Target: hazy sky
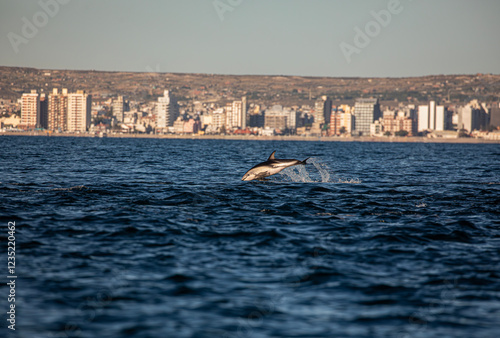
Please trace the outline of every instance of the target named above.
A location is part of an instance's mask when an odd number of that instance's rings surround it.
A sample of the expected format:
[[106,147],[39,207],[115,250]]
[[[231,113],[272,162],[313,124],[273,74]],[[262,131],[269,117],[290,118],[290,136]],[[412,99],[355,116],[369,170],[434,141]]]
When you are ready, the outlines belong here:
[[122,0],[0,0],[0,65],[43,68],[120,71],[146,71],[233,74],[256,74],[330,76],[393,77],[449,74],[500,73],[500,0],[399,0],[372,0],[368,1],[340,0]]

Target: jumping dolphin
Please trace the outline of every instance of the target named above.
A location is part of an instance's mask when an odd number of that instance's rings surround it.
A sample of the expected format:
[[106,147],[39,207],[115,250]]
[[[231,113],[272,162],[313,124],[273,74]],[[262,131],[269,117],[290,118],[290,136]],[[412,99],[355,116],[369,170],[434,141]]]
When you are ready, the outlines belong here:
[[288,167],[296,165],[305,165],[308,158],[302,161],[297,160],[293,159],[275,159],[275,151],[269,156],[268,160],[259,164],[255,166],[245,173],[241,181],[262,180],[266,177],[276,174]]

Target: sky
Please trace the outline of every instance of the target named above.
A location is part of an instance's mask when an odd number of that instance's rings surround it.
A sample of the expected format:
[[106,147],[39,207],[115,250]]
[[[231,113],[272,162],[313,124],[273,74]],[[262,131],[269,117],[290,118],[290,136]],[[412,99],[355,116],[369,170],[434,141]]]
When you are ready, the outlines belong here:
[[0,0],[0,66],[13,66],[52,69],[223,74],[282,75],[342,77],[398,77],[452,74],[500,73],[500,0],[267,0],[113,0]]

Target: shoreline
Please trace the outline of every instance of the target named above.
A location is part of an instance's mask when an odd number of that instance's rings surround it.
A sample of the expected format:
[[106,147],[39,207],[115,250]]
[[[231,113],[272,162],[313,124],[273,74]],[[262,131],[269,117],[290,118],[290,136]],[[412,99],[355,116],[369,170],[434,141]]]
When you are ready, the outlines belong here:
[[[332,142],[370,142],[393,143],[447,143],[470,144],[500,144],[500,140],[493,140],[478,138],[439,138],[417,137],[397,137],[393,136],[387,137],[335,137],[291,136],[258,136],[236,135],[173,135],[169,134],[165,135],[149,134],[108,134],[105,138],[133,138],[156,139],[175,139],[208,140],[235,140],[258,141],[309,141]],[[24,136],[47,137],[77,137],[100,138],[94,135],[83,133],[50,133],[37,131],[31,132],[6,132],[0,133],[0,136]]]

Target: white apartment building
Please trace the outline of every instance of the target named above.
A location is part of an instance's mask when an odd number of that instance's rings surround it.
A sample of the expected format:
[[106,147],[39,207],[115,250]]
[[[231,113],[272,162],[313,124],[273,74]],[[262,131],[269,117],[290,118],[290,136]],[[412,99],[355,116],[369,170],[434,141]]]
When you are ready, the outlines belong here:
[[165,129],[172,126],[179,115],[179,112],[175,98],[171,96],[168,90],[164,90],[164,96],[158,98],[157,109],[157,128],[161,129]]
[[234,101],[231,103],[227,103],[225,108],[226,112],[226,128],[229,130],[240,128],[242,129],[246,129],[246,125],[247,105],[246,97],[243,97],[241,101]]
[[24,128],[31,129],[38,127],[40,123],[40,97],[36,90],[32,90],[31,93],[23,93],[21,100],[21,124]]
[[418,108],[418,132],[420,132],[425,131],[430,129],[429,118],[429,106],[427,105],[420,105]]
[[72,93],[68,94],[68,100],[67,123],[67,131],[71,132],[75,132],[77,131],[82,132],[87,131],[90,125],[91,117],[91,109],[92,99],[91,95],[87,94],[83,91],[77,91],[76,93]]
[[212,117],[211,130],[215,131],[216,132],[220,131],[223,126],[225,126],[226,116],[226,112],[225,114],[224,108],[218,108],[212,113]]
[[435,101],[430,101],[428,105],[420,105],[418,108],[418,132],[427,131],[442,131],[446,130],[449,123],[449,117],[446,110],[444,106],[437,106]]

